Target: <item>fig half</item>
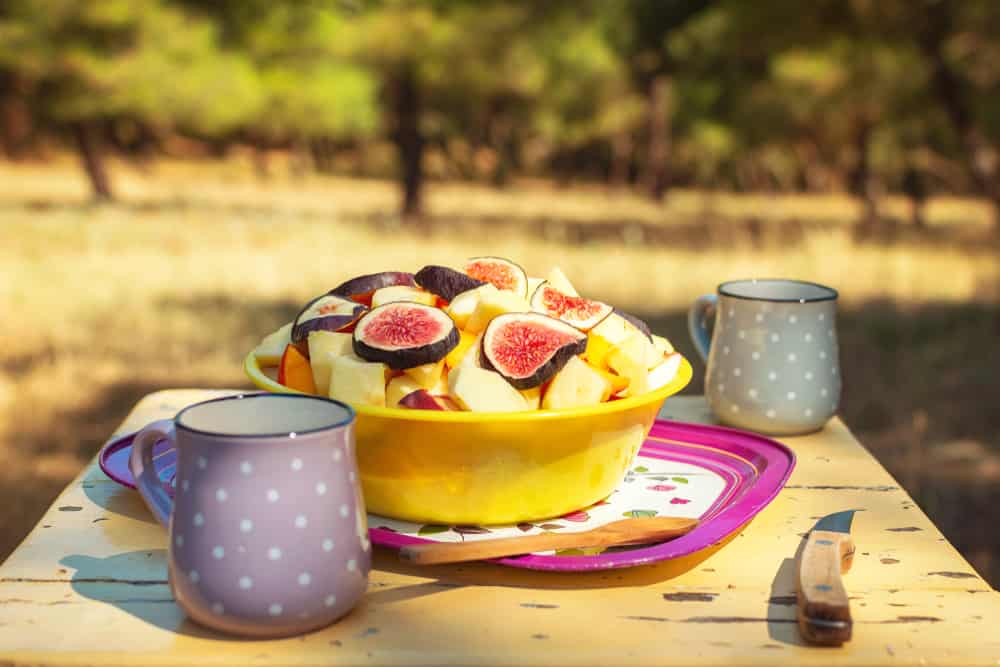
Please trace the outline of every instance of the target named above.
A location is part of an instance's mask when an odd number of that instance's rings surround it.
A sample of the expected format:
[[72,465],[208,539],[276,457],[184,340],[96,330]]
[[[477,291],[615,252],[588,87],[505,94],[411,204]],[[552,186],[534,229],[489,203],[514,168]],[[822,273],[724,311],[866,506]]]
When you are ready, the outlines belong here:
[[484,368],[496,371],[516,389],[527,389],[542,385],[554,376],[572,357],[584,353],[588,337],[582,331],[560,320],[541,313],[507,313],[494,318],[487,327],[484,333],[480,355],[480,360]]
[[295,318],[291,333],[291,342],[302,350],[307,344],[308,334],[313,331],[340,331],[346,328],[354,322],[367,310],[365,306],[343,297],[326,294],[318,297],[307,303]]
[[533,309],[559,319],[583,331],[588,331],[597,325],[613,312],[612,306],[601,302],[567,294],[557,289],[547,282],[543,282],[536,290],[532,296],[531,303]]
[[366,360],[382,362],[396,371],[436,362],[445,357],[459,342],[459,332],[451,318],[442,310],[418,303],[401,301],[388,303],[373,309],[360,318],[355,328],[353,336],[353,349],[356,355]]
[[506,259],[495,257],[479,257],[468,260],[464,268],[465,274],[477,280],[493,284],[497,289],[511,291],[527,299],[528,278],[524,270],[518,265]]
[[330,290],[329,294],[349,298],[369,294],[381,288],[399,285],[416,286],[413,274],[406,272],[390,271],[364,275],[353,278]]
[[424,267],[415,274],[416,282],[424,289],[450,302],[459,294],[476,288],[486,283],[470,276],[450,268],[442,266],[430,265]]

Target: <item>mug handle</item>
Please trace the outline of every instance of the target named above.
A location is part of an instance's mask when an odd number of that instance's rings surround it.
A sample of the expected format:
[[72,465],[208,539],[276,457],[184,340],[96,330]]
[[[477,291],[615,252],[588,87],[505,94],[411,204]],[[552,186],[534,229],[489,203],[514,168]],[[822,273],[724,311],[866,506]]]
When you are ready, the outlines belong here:
[[134,436],[129,461],[129,467],[135,480],[137,490],[155,517],[162,525],[167,526],[173,509],[173,502],[166,483],[160,479],[156,472],[153,460],[153,447],[160,439],[166,439],[176,448],[174,424],[172,420],[161,420],[150,423]]
[[697,298],[691,307],[688,314],[688,327],[690,336],[696,349],[703,360],[706,364],[712,339],[707,326],[708,319],[713,315],[717,307],[718,297],[714,294],[706,294]]

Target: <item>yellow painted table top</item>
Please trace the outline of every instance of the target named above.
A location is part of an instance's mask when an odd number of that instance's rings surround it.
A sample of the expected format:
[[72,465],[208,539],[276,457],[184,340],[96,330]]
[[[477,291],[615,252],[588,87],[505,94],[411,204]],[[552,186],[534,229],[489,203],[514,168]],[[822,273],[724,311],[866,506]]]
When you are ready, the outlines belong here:
[[[231,639],[187,622],[174,602],[166,580],[166,536],[134,492],[109,481],[93,463],[62,493],[37,526],[0,569],[0,664],[63,665],[679,665],[772,665],[776,663],[864,665],[1000,665],[1000,597],[953,548],[917,506],[838,419],[818,434],[783,439],[799,457],[793,476],[780,496],[726,546],[677,561],[630,569],[581,574],[535,573],[483,563],[422,569],[398,563],[392,550],[376,549],[368,594],[354,611],[332,627],[300,637],[267,641]],[[802,537],[820,515],[846,508],[863,508],[853,523],[857,554],[846,580],[855,621],[854,640],[840,649],[802,646],[795,623],[793,557]],[[151,420],[171,416],[182,406],[227,391],[173,390],[150,394],[137,405],[117,433],[129,433]],[[667,400],[663,416],[686,421],[712,421],[701,397],[677,397]]]

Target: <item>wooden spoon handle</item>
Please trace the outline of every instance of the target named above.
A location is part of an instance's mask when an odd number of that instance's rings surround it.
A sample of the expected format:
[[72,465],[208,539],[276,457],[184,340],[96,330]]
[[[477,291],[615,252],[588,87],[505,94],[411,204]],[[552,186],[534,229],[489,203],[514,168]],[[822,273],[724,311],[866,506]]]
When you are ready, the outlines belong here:
[[405,546],[399,550],[400,559],[419,564],[442,564],[499,558],[547,550],[651,543],[667,540],[687,533],[697,525],[698,521],[693,518],[660,519],[661,527],[657,531],[630,535],[626,533],[602,531],[601,527],[586,531],[563,533],[551,533],[455,543],[429,543]]

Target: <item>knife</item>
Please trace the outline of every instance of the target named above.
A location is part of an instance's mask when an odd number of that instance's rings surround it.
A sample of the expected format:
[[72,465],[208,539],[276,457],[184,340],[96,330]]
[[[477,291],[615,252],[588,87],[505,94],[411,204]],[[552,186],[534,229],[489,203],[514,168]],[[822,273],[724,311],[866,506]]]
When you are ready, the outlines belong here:
[[852,622],[847,594],[844,587],[841,575],[851,568],[855,547],[850,535],[851,526],[855,510],[847,510],[828,515],[819,520],[809,534],[807,540],[798,557],[797,578],[797,615],[799,630],[804,640],[815,644],[835,646],[851,640]]

